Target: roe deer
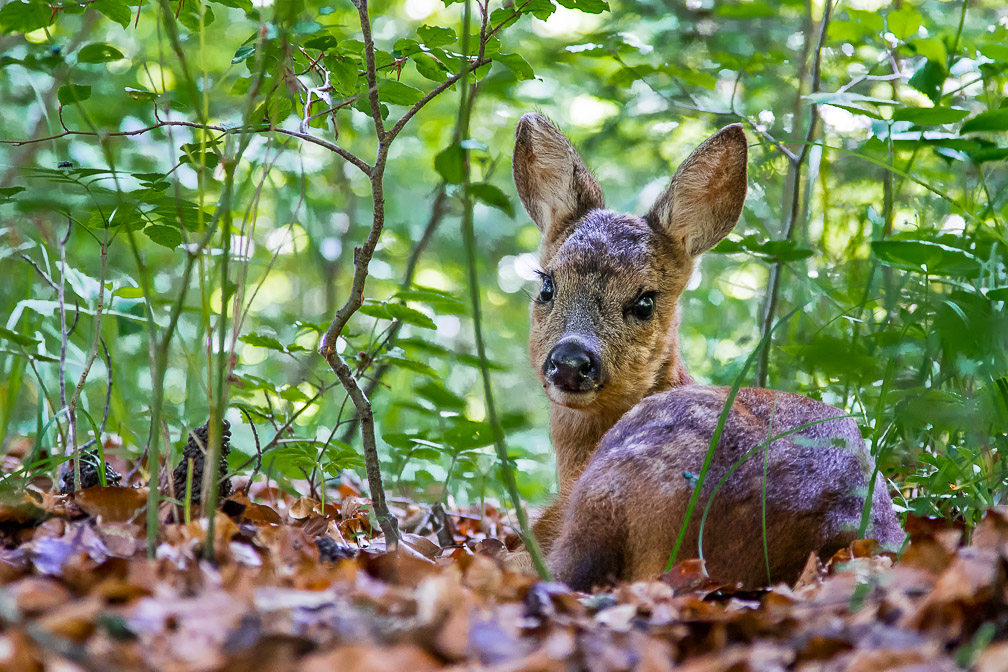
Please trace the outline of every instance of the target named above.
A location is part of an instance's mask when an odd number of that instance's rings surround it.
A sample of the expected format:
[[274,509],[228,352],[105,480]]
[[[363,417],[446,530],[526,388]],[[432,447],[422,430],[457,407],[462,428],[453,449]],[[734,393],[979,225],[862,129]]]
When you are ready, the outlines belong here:
[[[550,401],[551,434],[557,458],[559,494],[533,527],[555,577],[582,591],[618,580],[654,578],[661,574],[672,550],[699,472],[729,390],[693,384],[679,356],[677,303],[692,272],[695,259],[731,232],[741,213],[747,189],[747,143],[741,125],[728,126],[702,143],[681,166],[645,218],[605,210],[601,189],[570,142],[551,122],[537,114],[527,114],[518,122],[513,161],[515,185],[526,210],[541,231],[541,287],[531,309],[530,358]],[[811,551],[828,555],[855,539],[873,463],[855,422],[839,410],[798,395],[744,387],[737,394],[718,444],[679,558],[697,557],[699,516],[718,481],[750,450],[757,448],[727,479],[713,500],[702,538],[706,567],[713,579],[748,587],[797,578]],[[881,475],[875,483],[869,534],[889,547],[904,538]],[[764,558],[762,539],[764,475],[768,558]],[[759,445],[787,431],[794,431],[763,448]]]

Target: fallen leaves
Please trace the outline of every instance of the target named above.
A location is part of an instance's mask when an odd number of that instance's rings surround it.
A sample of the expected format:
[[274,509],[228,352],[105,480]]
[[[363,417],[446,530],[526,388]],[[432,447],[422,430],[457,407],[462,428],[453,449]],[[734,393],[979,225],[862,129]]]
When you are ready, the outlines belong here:
[[[142,523],[143,490],[94,488],[35,505],[27,516],[10,515],[0,521],[8,532],[0,562],[0,669],[241,670],[542,670],[616,670],[716,672],[742,670],[953,670],[971,666],[983,672],[1008,672],[1008,511],[994,509],[973,533],[973,545],[963,545],[962,531],[915,519],[909,526],[914,539],[900,560],[860,541],[823,563],[812,556],[798,583],[755,593],[736,593],[706,582],[701,561],[684,562],[657,581],[621,585],[608,594],[584,595],[507,570],[505,541],[513,532],[496,511],[482,517],[476,512],[433,513],[411,504],[411,528],[395,553],[384,553],[380,536],[356,547],[357,536],[377,533],[365,523],[369,503],[350,489],[333,502],[290,498],[275,491],[258,493],[262,502],[237,493],[224,503],[215,523],[215,562],[202,559],[208,526],[205,518],[182,524],[163,523],[154,560],[147,560]],[[51,516],[39,524],[39,509]]]

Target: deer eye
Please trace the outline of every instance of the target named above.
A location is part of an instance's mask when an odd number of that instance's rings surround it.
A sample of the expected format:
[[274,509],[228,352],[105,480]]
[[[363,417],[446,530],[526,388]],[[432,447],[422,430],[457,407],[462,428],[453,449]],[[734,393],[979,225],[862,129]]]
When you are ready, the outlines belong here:
[[649,320],[653,317],[655,309],[655,292],[647,292],[640,296],[636,301],[631,308],[631,312],[637,320],[645,321]]
[[554,296],[554,287],[552,278],[548,275],[544,275],[542,278],[542,283],[538,297],[538,301],[541,303],[548,303],[552,301]]

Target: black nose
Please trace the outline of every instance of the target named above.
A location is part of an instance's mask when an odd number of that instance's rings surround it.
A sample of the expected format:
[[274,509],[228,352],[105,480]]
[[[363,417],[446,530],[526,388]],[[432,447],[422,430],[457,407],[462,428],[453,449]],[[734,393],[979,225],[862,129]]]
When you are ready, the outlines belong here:
[[598,386],[600,379],[600,365],[597,355],[578,341],[560,341],[551,351],[543,366],[543,372],[547,380],[562,390],[569,392],[583,392],[591,390]]

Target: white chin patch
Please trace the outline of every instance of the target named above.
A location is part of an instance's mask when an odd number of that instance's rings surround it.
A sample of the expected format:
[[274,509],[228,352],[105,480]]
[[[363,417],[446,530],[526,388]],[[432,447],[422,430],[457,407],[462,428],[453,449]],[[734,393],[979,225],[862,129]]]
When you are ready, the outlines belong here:
[[570,408],[583,408],[591,404],[598,397],[598,392],[594,390],[578,393],[563,391],[551,383],[547,385],[546,389],[547,395],[552,402]]

